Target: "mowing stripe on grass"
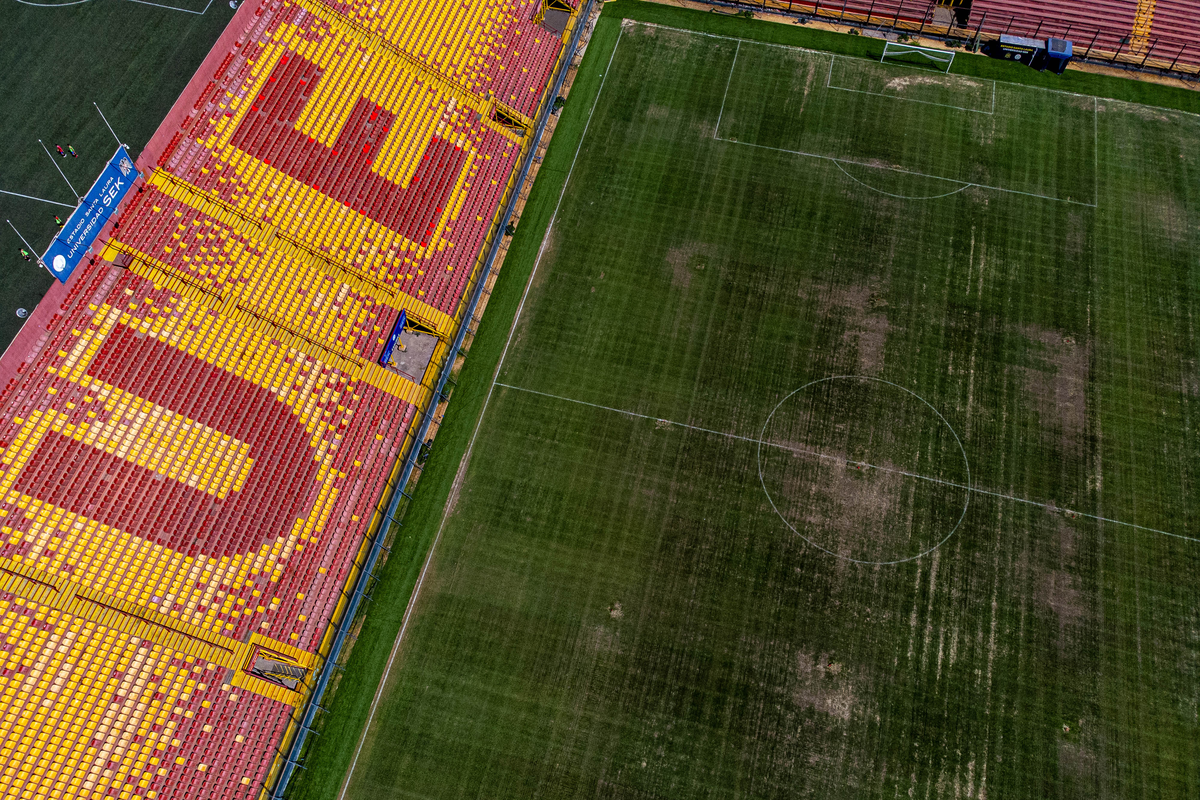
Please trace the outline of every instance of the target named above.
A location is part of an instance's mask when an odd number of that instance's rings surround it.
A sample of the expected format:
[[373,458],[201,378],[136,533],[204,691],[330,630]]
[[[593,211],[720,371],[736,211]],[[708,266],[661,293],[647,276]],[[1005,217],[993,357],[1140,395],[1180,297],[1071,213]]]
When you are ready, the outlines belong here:
[[151,2],[147,0],[128,0],[131,2],[165,9],[175,11],[202,16],[206,13],[213,0],[209,0],[201,11],[196,11],[169,5]]
[[[916,103],[946,108],[972,113],[978,113],[988,115],[995,115],[995,103],[996,81],[992,79],[991,109],[987,110],[968,108],[960,106],[904,97],[897,95],[838,86],[832,84],[832,75],[834,63],[837,58],[836,54],[831,54],[830,69],[827,76],[826,89],[844,91],[887,98],[900,101]],[[891,64],[885,64],[885,66],[896,66]]]
[[969,188],[974,184],[967,183],[952,191],[938,195],[926,196],[914,196],[900,195],[884,191],[868,184],[852,175],[842,167],[838,160],[832,159],[833,163],[850,179],[866,188],[884,195],[898,199],[909,200],[925,200],[938,199],[950,196],[956,194]]
[[[642,22],[649,27],[736,41],[738,45],[731,66],[716,125],[714,129],[713,139],[721,142],[758,148],[818,159],[832,162],[853,181],[871,190],[893,198],[907,200],[926,200],[943,198],[973,186],[978,188],[1031,197],[1090,208],[1096,208],[1098,203],[1098,155],[1093,177],[1095,202],[1091,203],[963,180],[911,170],[903,167],[877,164],[800,150],[770,146],[720,136],[719,131],[742,40],[731,37],[721,37],[708,34],[692,32]],[[909,196],[890,193],[872,186],[848,173],[841,167],[842,163],[960,184],[961,188],[953,192],[930,196]],[[832,73],[836,55],[830,54],[830,64],[825,88],[853,92],[873,96],[894,97],[886,94],[832,86]],[[918,100],[910,100],[928,105],[967,111],[974,110],[957,106]],[[783,45],[766,45],[805,52],[817,52],[798,47],[790,47]],[[1098,121],[1094,130],[1093,151],[1098,150]],[[993,112],[979,112],[994,113],[995,80],[993,80]],[[1096,100],[1093,96],[1094,113],[1096,117]]]
[[[897,167],[881,166],[864,162],[801,151],[727,139],[714,135],[715,140],[731,144],[739,145],[823,160],[837,164],[842,163],[878,169],[882,169],[914,176],[963,184],[963,189],[972,187],[1025,196],[1089,208],[1097,208],[1097,203],[1087,203],[1073,200],[972,182],[924,173]],[[896,195],[891,195],[903,199],[933,199],[931,198],[906,198]],[[876,189],[884,194],[889,194]]]
[[[419,598],[424,581],[444,531],[446,523],[454,506],[471,458],[472,451],[484,419],[500,373],[519,322],[539,265],[580,152],[585,141],[592,117],[604,87],[602,79],[558,199],[519,304],[511,327],[474,429],[447,498],[436,535],[430,547],[417,582],[411,595],[404,617],[373,699],[349,768],[337,799],[343,800],[349,788],[353,774],[385,688],[396,656]],[[603,77],[606,78],[620,43],[619,33]]]
[[668,423],[687,429],[774,448],[800,455],[835,461],[913,478],[948,487],[962,489],[994,498],[1007,500],[1047,510],[1061,510],[1066,513],[1094,520],[1188,541],[1200,543],[1200,537],[1194,537],[1071,509],[995,491],[899,469],[822,453],[763,441],[755,438],[665,419],[649,415],[499,382],[494,382],[495,386],[637,418]]

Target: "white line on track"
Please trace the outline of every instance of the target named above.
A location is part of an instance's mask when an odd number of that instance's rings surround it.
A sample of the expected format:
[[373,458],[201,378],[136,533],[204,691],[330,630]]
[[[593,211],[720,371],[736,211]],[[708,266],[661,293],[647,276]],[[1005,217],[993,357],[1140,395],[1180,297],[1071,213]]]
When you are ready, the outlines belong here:
[[1200,538],[1170,532],[1150,527],[1075,510],[1063,508],[1009,494],[982,489],[973,484],[969,485],[912,472],[897,468],[878,465],[864,461],[857,461],[814,451],[789,447],[745,436],[668,420],[653,416],[517,386],[497,382],[493,385],[509,389],[641,419],[660,421],[688,429],[761,445],[815,458],[838,461],[848,464],[901,475],[928,482],[1049,510],[1059,510],[1076,516],[1188,541],[1200,543]]
[[471,455],[503,365],[518,326],[526,301],[539,266],[588,131],[621,39],[623,28],[619,32],[579,142],[525,288],[501,355],[493,374],[493,378],[466,451],[462,459],[443,512],[439,526],[406,609],[401,628],[398,633],[357,744],[354,755],[338,796],[338,800],[344,799],[392,667],[420,594],[425,579],[468,467]]

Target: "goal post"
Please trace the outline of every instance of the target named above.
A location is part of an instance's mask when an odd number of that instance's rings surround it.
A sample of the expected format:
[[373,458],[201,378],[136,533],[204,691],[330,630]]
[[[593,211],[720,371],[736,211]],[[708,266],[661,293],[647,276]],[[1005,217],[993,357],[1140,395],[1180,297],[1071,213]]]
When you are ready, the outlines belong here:
[[885,45],[881,61],[882,62],[891,57],[897,57],[902,55],[911,54],[922,56],[932,62],[940,68],[944,66],[944,72],[949,73],[956,52],[888,41]]

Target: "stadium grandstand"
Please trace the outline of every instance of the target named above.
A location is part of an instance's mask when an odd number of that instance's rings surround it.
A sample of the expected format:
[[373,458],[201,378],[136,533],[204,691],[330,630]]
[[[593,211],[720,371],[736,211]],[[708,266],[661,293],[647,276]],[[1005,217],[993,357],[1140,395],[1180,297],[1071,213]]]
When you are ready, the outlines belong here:
[[[94,252],[67,284],[53,288],[0,362],[0,519],[0,627],[2,713],[0,795],[6,798],[248,798],[268,790],[346,607],[363,550],[381,524],[380,503],[433,396],[434,375],[456,334],[517,178],[579,12],[564,0],[477,0],[473,2],[267,0],[244,4],[138,160],[139,185]],[[437,339],[424,374],[406,375],[380,360],[401,318]]]
[[1077,56],[1139,68],[1200,75],[1200,20],[1195,3],[1185,0],[1104,0],[1082,3],[1077,0],[708,0],[714,4],[764,11],[777,11],[810,16],[841,23],[888,28],[934,36],[962,37],[967,36],[993,37],[1004,34],[1037,38],[1052,36],[1074,41]]

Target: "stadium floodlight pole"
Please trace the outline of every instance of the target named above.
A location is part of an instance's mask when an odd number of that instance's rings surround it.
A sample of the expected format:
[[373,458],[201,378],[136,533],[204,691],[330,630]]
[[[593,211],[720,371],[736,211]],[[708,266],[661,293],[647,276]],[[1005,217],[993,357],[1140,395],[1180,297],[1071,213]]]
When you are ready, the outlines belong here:
[[53,156],[49,151],[43,141],[39,139],[39,143],[43,148],[47,155],[50,159],[59,173],[67,184],[76,198],[81,197],[71,184],[69,180],[58,165]]
[[93,105],[100,115],[106,126],[117,142],[119,146],[125,146],[124,144],[117,135],[102,111],[94,101]]
[[37,252],[35,248],[23,237],[10,220],[5,220],[14,231],[29,250],[32,253],[37,257],[37,262],[41,267],[46,268],[49,273],[50,270],[41,257],[36,255]]

